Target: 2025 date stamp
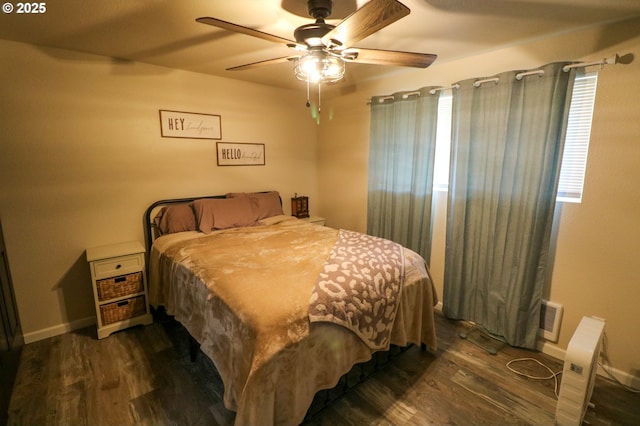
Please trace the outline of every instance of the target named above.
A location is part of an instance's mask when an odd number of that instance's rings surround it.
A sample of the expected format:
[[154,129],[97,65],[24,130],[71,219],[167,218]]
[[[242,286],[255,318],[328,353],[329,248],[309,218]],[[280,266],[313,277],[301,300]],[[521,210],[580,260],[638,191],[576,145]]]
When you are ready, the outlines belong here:
[[14,3],[8,2],[2,3],[2,12],[6,14],[12,14],[10,13],[21,14],[42,14],[46,13],[47,9],[47,2],[18,2]]

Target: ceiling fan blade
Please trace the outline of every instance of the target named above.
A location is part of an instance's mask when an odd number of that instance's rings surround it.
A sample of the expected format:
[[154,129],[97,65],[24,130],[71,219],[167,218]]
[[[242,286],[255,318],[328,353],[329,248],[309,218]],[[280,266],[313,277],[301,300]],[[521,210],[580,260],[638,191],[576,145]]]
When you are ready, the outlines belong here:
[[333,29],[323,36],[322,41],[325,46],[330,46],[341,45],[344,47],[349,47],[372,34],[396,21],[410,13],[410,9],[396,0],[371,0],[360,8],[348,16]]
[[238,71],[250,69],[259,67],[267,65],[271,65],[285,62],[293,60],[298,58],[301,56],[286,56],[288,57],[283,57],[266,60],[256,62],[242,65],[229,68],[226,69],[229,71]]
[[[343,52],[343,58],[348,61],[380,65],[397,66],[425,68],[432,64],[438,56],[434,54],[430,54],[407,52],[357,48],[351,48]],[[358,55],[352,58],[354,52]]]
[[232,23],[211,17],[202,17],[196,19],[197,22],[228,30],[259,38],[276,43],[287,44],[296,44],[294,41],[257,30]]

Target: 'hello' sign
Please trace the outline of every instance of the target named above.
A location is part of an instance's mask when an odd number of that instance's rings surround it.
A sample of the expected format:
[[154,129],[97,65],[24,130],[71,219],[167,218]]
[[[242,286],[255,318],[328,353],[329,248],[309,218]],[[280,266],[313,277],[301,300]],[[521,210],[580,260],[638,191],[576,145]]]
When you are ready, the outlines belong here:
[[218,166],[259,165],[265,165],[265,145],[258,143],[235,143],[217,142],[217,158]]

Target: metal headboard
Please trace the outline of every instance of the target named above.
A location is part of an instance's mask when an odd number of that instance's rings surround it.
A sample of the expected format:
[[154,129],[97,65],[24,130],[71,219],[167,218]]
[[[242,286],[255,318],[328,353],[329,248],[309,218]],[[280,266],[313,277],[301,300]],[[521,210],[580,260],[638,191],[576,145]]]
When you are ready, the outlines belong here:
[[[159,200],[150,205],[145,211],[143,219],[143,224],[145,239],[146,252],[149,256],[153,242],[158,235],[157,229],[154,220],[155,215],[152,216],[157,209],[167,205],[187,203],[200,199],[215,198],[215,199],[226,198],[226,195],[211,195],[209,196],[202,196],[183,198]],[[280,196],[280,203],[282,206],[282,199]],[[271,192],[269,191],[261,191],[264,192]]]
[[210,196],[203,196],[184,198],[159,200],[150,205],[145,211],[143,222],[145,237],[146,252],[149,254],[154,240],[158,235],[157,228],[154,219],[154,212],[159,208],[170,205],[188,203],[198,199],[213,198],[226,198],[226,195],[214,195]]

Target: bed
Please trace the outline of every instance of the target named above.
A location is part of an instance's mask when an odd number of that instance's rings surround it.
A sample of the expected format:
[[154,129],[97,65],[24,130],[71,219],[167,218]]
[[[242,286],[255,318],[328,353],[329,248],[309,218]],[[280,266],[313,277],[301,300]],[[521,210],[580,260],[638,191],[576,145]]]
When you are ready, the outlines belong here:
[[[220,196],[163,200],[153,203],[145,213],[148,253],[149,301],[154,308],[162,307],[184,326],[203,352],[212,360],[224,383],[224,405],[236,412],[235,425],[294,425],[302,422],[316,392],[331,388],[355,365],[371,359],[373,353],[390,349],[390,345],[405,346],[414,343],[435,351],[436,343],[433,309],[437,299],[427,266],[419,255],[388,241],[349,231],[329,228],[284,215],[279,194],[275,191],[255,193],[239,193]],[[355,292],[367,274],[373,277],[373,287]],[[348,263],[344,255],[357,260]],[[338,288],[346,280],[352,284]]]

